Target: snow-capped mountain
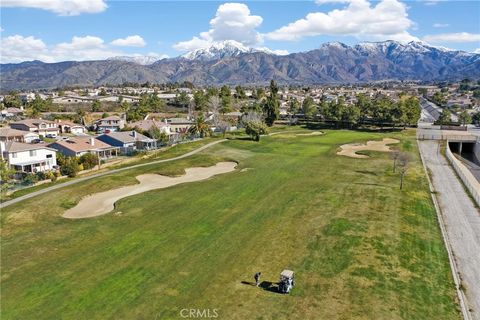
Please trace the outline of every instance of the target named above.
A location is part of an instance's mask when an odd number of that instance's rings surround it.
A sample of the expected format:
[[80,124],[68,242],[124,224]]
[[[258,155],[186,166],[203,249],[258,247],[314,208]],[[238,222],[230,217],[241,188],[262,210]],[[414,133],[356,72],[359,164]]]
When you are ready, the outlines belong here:
[[251,48],[247,47],[241,43],[233,40],[224,40],[226,41],[214,42],[208,47],[198,49],[185,53],[180,57],[184,59],[191,60],[207,61],[220,59],[230,57],[235,57],[240,55],[248,53],[261,52],[272,55],[282,55],[289,54],[285,51],[278,51],[272,50],[268,48]]
[[[86,85],[121,84],[127,82],[145,83],[143,82],[159,83],[188,81],[200,85],[241,84],[266,84],[273,78],[280,83],[293,84],[349,83],[390,80],[453,81],[466,78],[480,79],[480,54],[435,47],[422,42],[399,43],[394,41],[376,42],[366,42],[351,46],[339,42],[327,43],[314,50],[286,55],[280,55],[276,52],[269,52],[259,48],[253,49],[234,41],[223,41],[208,48],[196,50],[178,58],[160,60],[150,64],[159,58],[144,59],[137,57],[115,58],[122,61],[103,60],[95,61],[70,61],[55,63],[45,63],[38,61],[15,64],[1,64],[2,72],[0,79],[0,86],[3,90],[50,88],[77,85]],[[125,62],[122,60],[133,61],[138,63]]]
[[156,56],[114,56],[116,57],[111,57],[106,60],[111,60],[122,61],[131,62],[142,65],[150,65],[161,59],[162,59],[162,57]]

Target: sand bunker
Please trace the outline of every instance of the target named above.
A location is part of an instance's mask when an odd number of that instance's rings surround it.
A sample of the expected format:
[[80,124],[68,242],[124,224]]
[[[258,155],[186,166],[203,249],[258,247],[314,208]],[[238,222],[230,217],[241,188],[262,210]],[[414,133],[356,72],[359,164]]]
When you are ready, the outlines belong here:
[[123,198],[155,189],[165,188],[183,183],[204,180],[216,175],[233,171],[237,164],[234,162],[220,162],[215,165],[210,167],[200,167],[188,168],[185,175],[177,177],[171,177],[154,174],[146,174],[135,177],[140,183],[135,185],[127,186],[98,193],[93,194],[85,197],[74,207],[66,211],[63,215],[64,218],[76,219],[93,217],[103,215],[110,212],[114,209],[115,202]]
[[325,133],[320,131],[315,131],[313,132],[307,133],[295,134],[298,136],[309,136],[322,135]]
[[385,138],[381,141],[368,141],[367,144],[360,144],[356,143],[341,145],[341,150],[337,152],[337,155],[341,155],[356,158],[370,158],[366,155],[357,154],[356,152],[366,150],[373,151],[390,152],[393,150],[387,145],[392,144],[399,143],[398,139]]

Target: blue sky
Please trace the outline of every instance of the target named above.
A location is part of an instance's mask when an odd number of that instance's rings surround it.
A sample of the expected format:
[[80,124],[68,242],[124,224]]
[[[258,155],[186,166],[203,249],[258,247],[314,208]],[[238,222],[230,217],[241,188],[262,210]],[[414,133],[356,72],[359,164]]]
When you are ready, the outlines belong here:
[[27,0],[2,0],[1,21],[1,62],[17,62],[36,59],[49,62],[68,60],[81,60],[100,59],[118,55],[149,55],[174,57],[192,49],[208,46],[215,42],[223,40],[234,40],[250,47],[266,47],[284,53],[310,50],[319,47],[323,42],[336,41],[353,44],[363,41],[381,41],[390,39],[406,42],[413,40],[421,40],[433,45],[473,52],[480,49],[480,1],[412,1],[388,0],[376,1],[356,0],[275,1],[218,2],[214,1],[116,1],[94,0],[44,0],[41,5]]

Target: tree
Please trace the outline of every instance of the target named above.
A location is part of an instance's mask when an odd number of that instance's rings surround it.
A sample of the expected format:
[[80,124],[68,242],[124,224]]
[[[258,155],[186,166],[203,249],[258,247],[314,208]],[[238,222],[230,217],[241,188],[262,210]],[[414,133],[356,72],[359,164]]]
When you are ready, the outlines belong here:
[[317,107],[312,97],[311,96],[307,96],[304,100],[302,104],[302,112],[307,120],[311,120],[317,113]]
[[5,96],[3,103],[6,108],[14,107],[16,108],[20,108],[22,105],[23,104],[21,99],[17,92],[13,92],[12,94]]
[[87,170],[92,168],[96,166],[99,162],[99,158],[96,154],[92,153],[87,153],[79,157],[79,163],[82,164],[84,169]]
[[445,108],[442,111],[442,112],[439,117],[438,122],[441,125],[445,124],[449,124],[451,121],[451,112],[449,109]]
[[344,123],[348,123],[349,128],[351,128],[357,124],[360,118],[360,110],[356,105],[352,104],[348,104],[347,106],[346,104],[342,110],[342,122]]
[[280,103],[278,96],[278,87],[274,80],[271,80],[270,85],[270,93],[265,102],[263,106],[264,113],[265,117],[265,121],[267,125],[269,127],[273,125],[276,119],[278,119],[279,115],[279,111]]
[[458,118],[461,124],[464,126],[472,122],[472,118],[469,113],[465,110],[463,110],[458,116]]
[[15,170],[11,169],[8,164],[5,160],[0,160],[0,179],[2,182],[9,183],[7,182],[14,178],[13,177],[15,173]]
[[101,96],[107,96],[107,93],[105,89],[103,88],[102,88],[99,93],[98,95]]
[[188,132],[192,135],[196,136],[198,135],[202,138],[206,137],[211,135],[211,131],[210,127],[206,121],[205,122],[205,117],[201,113],[195,120],[193,125],[189,128]]
[[401,152],[398,157],[398,166],[400,170],[400,190],[402,190],[404,185],[404,178],[409,168],[409,166],[411,159],[410,154],[402,152]]
[[260,113],[252,112],[250,112],[243,116],[241,121],[245,128],[246,132],[252,139],[253,140],[258,142],[260,140],[260,136],[267,133],[267,127],[265,123],[263,121],[262,117]]
[[194,92],[193,101],[194,99],[195,110],[200,111],[206,111],[208,107],[208,99],[207,97],[202,90],[198,90]]
[[176,105],[180,107],[185,108],[189,105],[190,101],[190,99],[187,93],[183,91],[180,92],[180,93],[176,95],[175,102]]
[[161,130],[160,128],[155,125],[152,125],[148,131],[143,133],[145,134],[151,138],[156,140],[157,142],[166,143],[169,141],[169,137],[167,133],[166,132]]
[[236,97],[241,100],[247,99],[246,94],[242,86],[238,85],[235,88],[236,93]]
[[94,100],[91,106],[91,111],[94,112],[99,112],[102,108],[101,102],[98,100]]
[[395,174],[396,170],[396,165],[401,153],[397,150],[396,150],[392,152],[391,156],[393,160],[393,171]]
[[289,113],[293,115],[297,114],[299,112],[300,108],[300,102],[296,99],[298,98],[293,97],[290,99],[289,108]]
[[77,174],[79,170],[78,158],[74,157],[65,157],[63,165],[61,167],[61,171],[62,175],[66,175],[69,177],[75,177]]
[[221,105],[220,112],[223,114],[228,113],[232,111],[232,100],[231,95],[225,95],[221,97]]
[[359,94],[358,94],[356,98],[357,98],[356,105],[359,110],[360,114],[359,121],[360,123],[364,123],[366,119],[370,116],[371,116],[372,106],[372,102],[369,96],[364,95],[366,94],[361,93]]

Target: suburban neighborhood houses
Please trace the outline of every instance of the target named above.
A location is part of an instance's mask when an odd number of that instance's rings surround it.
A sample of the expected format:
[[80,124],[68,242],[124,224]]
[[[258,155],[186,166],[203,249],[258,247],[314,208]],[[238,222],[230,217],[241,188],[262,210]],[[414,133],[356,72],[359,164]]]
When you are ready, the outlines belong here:
[[[198,119],[202,119],[212,132],[225,132],[242,127],[242,116],[256,111],[268,99],[271,87],[247,87],[195,88],[189,84],[185,87],[177,86],[115,87],[81,88],[65,90],[44,90],[40,92],[23,92],[18,94],[1,96],[2,106],[1,114],[0,141],[4,142],[2,151],[9,166],[18,171],[33,173],[40,171],[61,171],[61,165],[51,158],[51,152],[59,153],[64,157],[80,158],[87,153],[93,154],[101,163],[153,150],[194,137],[203,137],[208,132],[199,129]],[[331,115],[316,113],[315,105],[320,106],[320,112],[326,111],[324,106],[361,105],[363,100],[382,100],[398,103],[406,96],[418,96],[446,110],[444,116],[434,120],[443,125],[457,120],[461,124],[480,122],[479,91],[475,84],[466,80],[459,83],[423,84],[412,82],[365,85],[317,86],[308,87],[294,86],[278,87],[278,121],[293,124],[300,121],[337,119],[332,108]],[[341,121],[356,123],[352,112]],[[21,154],[14,150],[27,150]],[[367,117],[360,121],[370,121]]]

